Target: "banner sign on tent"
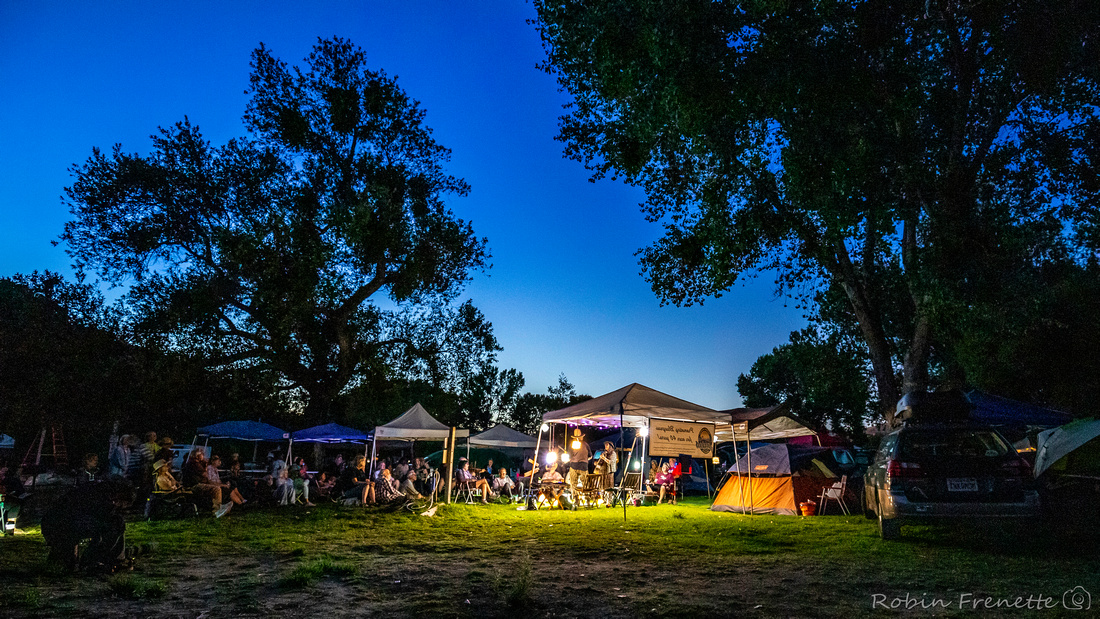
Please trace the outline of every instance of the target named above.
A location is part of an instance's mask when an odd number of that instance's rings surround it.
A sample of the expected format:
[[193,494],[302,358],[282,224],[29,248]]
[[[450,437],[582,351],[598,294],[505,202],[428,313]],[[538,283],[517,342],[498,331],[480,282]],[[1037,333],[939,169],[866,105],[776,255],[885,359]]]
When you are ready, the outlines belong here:
[[687,422],[668,421],[659,419],[652,419],[650,427],[650,444],[649,449],[650,455],[674,457],[684,454],[699,458],[709,458],[713,455],[715,426],[711,424],[706,424]]

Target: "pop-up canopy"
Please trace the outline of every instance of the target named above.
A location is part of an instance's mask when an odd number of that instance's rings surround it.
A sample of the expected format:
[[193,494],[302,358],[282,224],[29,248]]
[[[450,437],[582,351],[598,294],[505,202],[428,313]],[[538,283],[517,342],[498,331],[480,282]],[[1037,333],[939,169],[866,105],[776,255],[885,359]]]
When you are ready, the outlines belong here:
[[1077,420],[1063,426],[1038,433],[1038,445],[1033,473],[1037,477],[1049,468],[1056,462],[1088,443],[1100,435],[1100,420],[1090,418]]
[[736,439],[758,441],[785,439],[801,436],[812,436],[817,434],[806,422],[789,412],[786,403],[766,408],[740,408],[722,411],[730,416],[730,420],[735,428],[740,424],[747,424],[741,427],[747,427],[749,434],[747,438],[742,430],[738,430]]
[[369,435],[358,430],[334,423],[329,423],[293,432],[290,437],[296,442],[350,443],[362,443],[372,439]]
[[[420,403],[417,403],[399,417],[384,425],[375,428],[374,439],[439,440],[445,440],[449,436],[450,428],[433,417],[422,407]],[[456,437],[468,437],[470,431],[463,429],[456,429]]]
[[290,434],[278,428],[262,422],[252,421],[227,421],[198,428],[197,435],[208,439],[215,438],[225,438],[250,441],[264,441],[279,442],[290,438]]
[[639,384],[634,383],[613,392],[561,409],[546,413],[543,417],[544,422],[555,422],[575,425],[623,427],[647,427],[649,419],[661,419],[673,421],[714,423],[717,432],[728,436],[730,432],[729,415],[674,397]]
[[15,442],[13,438],[5,434],[0,434],[0,449],[9,449],[14,448]]
[[498,424],[486,431],[469,438],[468,443],[473,445],[499,447],[536,448],[536,438],[517,431],[503,424]]

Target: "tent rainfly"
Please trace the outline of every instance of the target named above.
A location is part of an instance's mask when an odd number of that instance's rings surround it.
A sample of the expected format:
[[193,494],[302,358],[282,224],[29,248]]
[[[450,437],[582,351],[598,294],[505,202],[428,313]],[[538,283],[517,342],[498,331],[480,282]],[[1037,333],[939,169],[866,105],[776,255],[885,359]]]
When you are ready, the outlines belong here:
[[498,424],[484,432],[468,438],[469,445],[481,446],[523,448],[536,448],[536,438],[517,431],[504,424]]

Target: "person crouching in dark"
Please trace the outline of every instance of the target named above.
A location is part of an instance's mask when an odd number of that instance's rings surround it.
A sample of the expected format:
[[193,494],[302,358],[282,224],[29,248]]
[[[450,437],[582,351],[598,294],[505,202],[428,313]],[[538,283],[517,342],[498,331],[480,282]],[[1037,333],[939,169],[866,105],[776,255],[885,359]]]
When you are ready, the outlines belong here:
[[[70,571],[79,570],[114,572],[129,567],[125,545],[125,520],[122,511],[131,504],[133,499],[132,485],[123,480],[111,480],[99,483],[76,486],[61,497],[45,512],[41,524],[41,532],[50,551],[49,560],[60,564]],[[83,553],[79,553],[79,544],[88,539],[87,547]]]

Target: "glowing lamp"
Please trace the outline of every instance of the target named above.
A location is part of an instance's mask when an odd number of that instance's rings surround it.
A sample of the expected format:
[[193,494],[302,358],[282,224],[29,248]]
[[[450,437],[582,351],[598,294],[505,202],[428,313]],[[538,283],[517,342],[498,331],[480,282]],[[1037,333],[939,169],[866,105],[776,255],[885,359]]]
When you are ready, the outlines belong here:
[[643,426],[639,429],[638,434],[643,437],[647,437],[649,433],[649,430],[647,426]]
[[578,440],[573,440],[571,443],[571,448],[574,450],[579,450],[581,446],[581,442]]
[[546,465],[553,465],[557,460],[557,453],[552,451],[546,453],[545,457],[545,461]]
[[569,463],[570,459],[570,457],[568,453],[563,453],[560,458],[562,463]]
[[712,458],[712,463],[716,465],[720,463],[720,461],[719,457],[716,456]]
[[545,432],[549,430],[549,428],[548,424],[544,424],[546,423],[542,424],[541,429],[542,432]]
[[641,468],[641,462],[637,460],[636,459],[633,463],[633,469],[638,472]]

